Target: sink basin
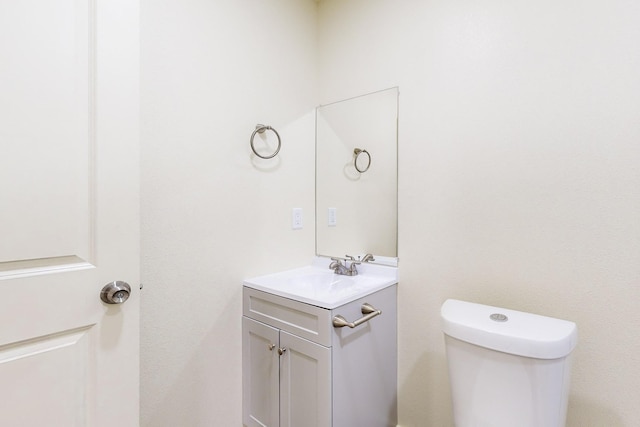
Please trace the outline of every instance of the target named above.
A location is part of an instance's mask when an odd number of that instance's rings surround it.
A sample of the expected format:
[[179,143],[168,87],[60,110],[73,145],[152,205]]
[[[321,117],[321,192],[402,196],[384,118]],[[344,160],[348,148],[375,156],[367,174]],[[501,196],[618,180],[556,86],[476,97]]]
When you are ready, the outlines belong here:
[[394,284],[397,283],[397,268],[384,266],[368,265],[358,265],[359,274],[355,276],[338,275],[328,268],[329,261],[319,258],[310,266],[267,275],[245,280],[243,285],[256,289],[324,308],[331,309],[335,308]]
[[305,272],[302,274],[289,278],[288,283],[294,288],[300,289],[303,292],[323,293],[342,292],[355,284],[357,281],[350,277],[337,275],[330,271],[314,272]]

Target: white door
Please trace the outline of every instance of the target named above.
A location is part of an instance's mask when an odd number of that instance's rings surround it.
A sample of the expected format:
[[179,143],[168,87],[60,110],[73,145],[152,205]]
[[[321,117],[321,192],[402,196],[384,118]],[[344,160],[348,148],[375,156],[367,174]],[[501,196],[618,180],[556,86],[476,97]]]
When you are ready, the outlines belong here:
[[[0,0],[0,425],[10,427],[137,426],[139,415],[139,337],[138,52],[138,3],[133,0]],[[98,297],[104,284],[117,280],[131,284],[131,298],[121,305],[108,305]]]

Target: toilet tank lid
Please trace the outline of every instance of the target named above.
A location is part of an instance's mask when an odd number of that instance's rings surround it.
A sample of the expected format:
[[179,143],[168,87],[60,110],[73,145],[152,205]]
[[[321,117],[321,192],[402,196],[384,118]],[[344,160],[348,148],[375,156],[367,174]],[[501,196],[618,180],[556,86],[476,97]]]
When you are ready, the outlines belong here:
[[569,321],[523,312],[457,300],[449,299],[441,307],[442,328],[444,333],[449,336],[475,345],[511,354],[527,357],[542,359],[555,359],[567,356],[574,348],[577,342],[577,328],[575,323]]

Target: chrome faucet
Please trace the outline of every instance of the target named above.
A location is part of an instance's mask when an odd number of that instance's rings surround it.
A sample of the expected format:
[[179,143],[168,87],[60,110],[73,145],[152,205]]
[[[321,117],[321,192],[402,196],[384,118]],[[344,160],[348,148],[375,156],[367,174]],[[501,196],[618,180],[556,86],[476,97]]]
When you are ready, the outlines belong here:
[[351,263],[348,268],[345,264],[343,264],[341,259],[337,258],[331,258],[332,262],[329,266],[330,269],[333,269],[335,274],[341,275],[354,276],[358,274],[356,267],[357,264],[361,263],[352,259]]

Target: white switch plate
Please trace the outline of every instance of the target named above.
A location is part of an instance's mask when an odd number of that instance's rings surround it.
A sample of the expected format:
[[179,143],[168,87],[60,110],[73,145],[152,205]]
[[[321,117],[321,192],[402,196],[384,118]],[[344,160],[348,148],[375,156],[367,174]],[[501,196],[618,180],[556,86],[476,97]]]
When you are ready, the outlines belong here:
[[337,212],[336,208],[328,208],[328,226],[336,226],[337,224]]
[[302,229],[303,227],[303,215],[302,208],[293,208],[292,213],[292,227],[294,230],[297,229]]

